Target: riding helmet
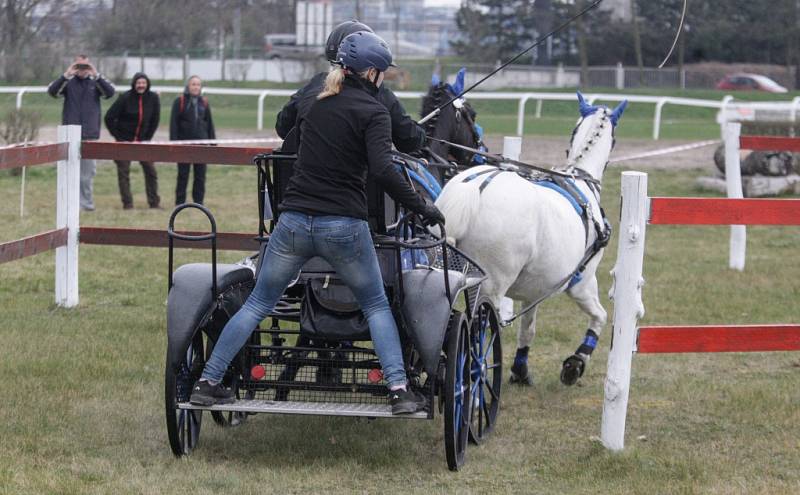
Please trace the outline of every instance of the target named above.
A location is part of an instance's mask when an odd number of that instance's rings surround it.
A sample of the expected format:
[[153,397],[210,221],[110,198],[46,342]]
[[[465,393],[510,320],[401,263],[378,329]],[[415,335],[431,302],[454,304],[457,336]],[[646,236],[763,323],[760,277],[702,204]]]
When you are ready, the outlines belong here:
[[369,32],[361,31],[349,35],[345,37],[340,46],[337,56],[337,62],[346,68],[358,73],[374,67],[380,72],[384,72],[391,66],[395,66],[392,62],[392,54],[387,43],[381,38],[373,33]]
[[372,33],[373,31],[370,27],[356,20],[349,20],[338,25],[330,32],[325,45],[325,55],[328,61],[333,63],[337,61],[337,54],[341,43],[345,37],[355,32],[364,31]]

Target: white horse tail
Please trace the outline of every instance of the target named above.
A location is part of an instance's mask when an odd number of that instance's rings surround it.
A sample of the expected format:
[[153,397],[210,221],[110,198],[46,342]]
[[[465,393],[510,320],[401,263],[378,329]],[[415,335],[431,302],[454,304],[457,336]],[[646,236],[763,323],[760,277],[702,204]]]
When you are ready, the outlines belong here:
[[481,193],[479,188],[482,181],[478,180],[462,182],[462,178],[456,175],[445,187],[435,203],[445,217],[448,240],[456,242],[465,236],[479,211]]

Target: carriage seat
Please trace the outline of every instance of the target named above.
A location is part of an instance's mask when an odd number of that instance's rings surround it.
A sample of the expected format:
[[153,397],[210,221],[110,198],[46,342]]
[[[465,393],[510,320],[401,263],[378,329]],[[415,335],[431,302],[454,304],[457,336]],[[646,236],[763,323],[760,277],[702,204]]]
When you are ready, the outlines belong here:
[[[301,268],[301,279],[306,280],[313,279],[335,274],[335,269],[322,257],[316,256],[307,261]],[[389,286],[394,285],[396,268],[395,250],[391,249],[376,249],[380,269],[382,274],[384,285]]]
[[[168,294],[167,306],[167,324],[169,348],[173,350],[169,358],[170,362],[174,364],[180,361],[182,355],[192,336],[212,307],[212,265],[208,263],[194,263],[180,266],[173,274],[173,285]],[[217,288],[219,293],[223,294],[232,287],[241,283],[252,282],[254,277],[253,270],[245,266],[234,264],[217,264]]]

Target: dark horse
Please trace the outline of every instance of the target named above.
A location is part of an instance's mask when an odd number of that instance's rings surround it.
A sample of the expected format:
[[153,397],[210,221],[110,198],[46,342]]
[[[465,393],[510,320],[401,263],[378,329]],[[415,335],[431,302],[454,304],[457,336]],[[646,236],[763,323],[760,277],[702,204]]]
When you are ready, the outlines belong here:
[[[482,147],[482,129],[475,123],[476,111],[463,98],[446,107],[436,116],[427,121],[424,126],[427,135],[431,138],[443,140],[477,149]],[[439,180],[442,185],[458,172],[457,168],[464,168],[483,163],[480,157],[471,152],[430,139],[422,154],[431,164],[431,171]],[[434,78],[427,94],[423,99],[421,115],[425,116],[460,93],[463,87],[464,73],[463,68],[458,74],[454,86]]]

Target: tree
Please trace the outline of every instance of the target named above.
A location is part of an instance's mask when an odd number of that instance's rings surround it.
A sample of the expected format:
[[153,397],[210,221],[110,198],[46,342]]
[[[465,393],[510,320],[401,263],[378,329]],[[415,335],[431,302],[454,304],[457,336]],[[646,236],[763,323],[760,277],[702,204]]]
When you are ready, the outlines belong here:
[[[554,26],[554,18],[555,12],[552,0],[538,0],[534,3],[532,13],[533,23],[536,33],[536,37],[538,38],[550,32]],[[549,38],[544,44],[537,47],[536,63],[540,65],[550,65],[552,56],[552,42]]]
[[491,61],[508,60],[531,43],[535,33],[533,15],[533,0],[466,0],[456,15],[456,23],[464,35],[464,40],[451,43],[458,54],[473,60]]
[[62,19],[65,12],[69,12],[73,5],[71,1],[27,0],[0,0],[0,56],[6,60],[3,76],[8,81],[18,81],[23,79],[28,75],[19,68],[21,61],[27,59],[29,63],[36,63],[30,56],[37,50],[42,33],[47,29],[59,23]]

